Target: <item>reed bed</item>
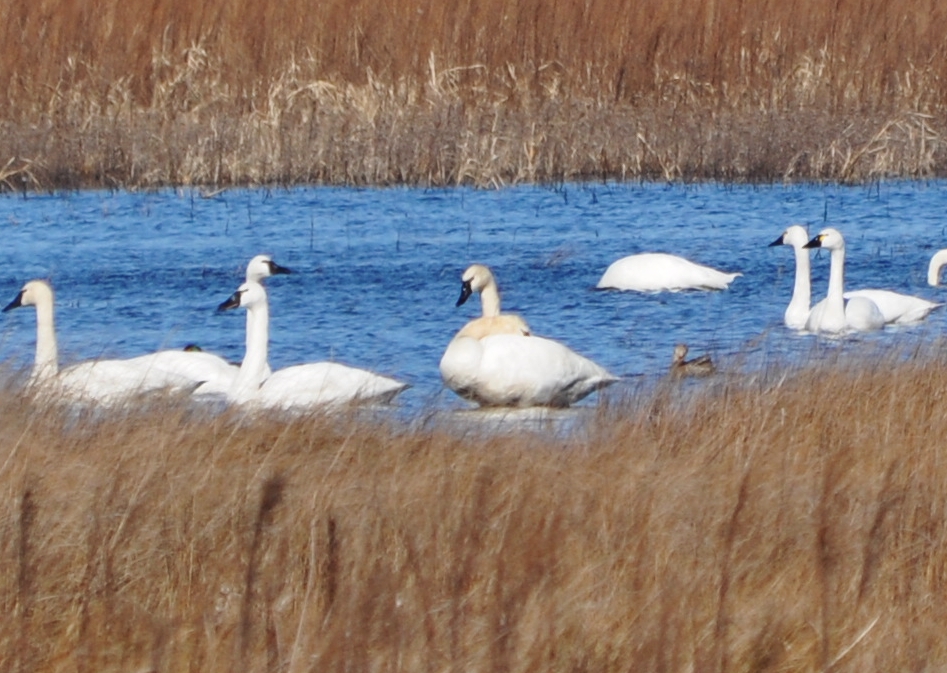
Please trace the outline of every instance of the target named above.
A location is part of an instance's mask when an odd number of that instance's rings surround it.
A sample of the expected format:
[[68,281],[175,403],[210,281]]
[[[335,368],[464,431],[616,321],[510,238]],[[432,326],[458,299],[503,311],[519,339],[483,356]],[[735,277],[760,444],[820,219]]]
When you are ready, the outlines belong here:
[[488,432],[431,418],[408,424],[349,415],[285,419],[201,413],[174,399],[96,415],[35,408],[9,388],[0,395],[0,603],[0,668],[9,671],[535,671],[940,670],[947,662],[947,606],[947,462],[943,453],[947,360],[933,348],[923,354],[827,364],[717,380],[704,387],[670,385],[602,405],[590,423],[563,434],[524,430]]
[[947,9],[935,0],[844,2],[745,0],[592,1],[558,0],[431,2],[427,0],[262,3],[249,1],[114,0],[66,5],[48,0],[13,0],[0,4],[0,185],[9,190],[72,186],[149,187],[172,184],[394,184],[502,186],[510,183],[580,179],[744,180],[869,180],[947,175]]

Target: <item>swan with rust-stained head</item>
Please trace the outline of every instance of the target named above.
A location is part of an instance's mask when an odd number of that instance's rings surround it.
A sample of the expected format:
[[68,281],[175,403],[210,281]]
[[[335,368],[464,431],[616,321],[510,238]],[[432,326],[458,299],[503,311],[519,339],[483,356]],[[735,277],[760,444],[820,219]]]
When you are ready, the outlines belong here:
[[473,293],[480,293],[482,316],[468,322],[456,336],[468,336],[476,338],[499,334],[513,334],[526,336],[530,334],[529,326],[523,318],[515,314],[502,314],[499,290],[494,275],[488,267],[480,264],[474,264],[467,268],[462,275],[461,293],[456,303],[457,307],[463,305]]
[[227,394],[229,400],[235,403],[273,409],[298,410],[316,407],[327,407],[351,403],[387,403],[409,386],[396,380],[368,371],[332,362],[321,362],[290,366],[267,375],[269,328],[269,308],[267,294],[262,284],[251,280],[241,285],[233,295],[218,307],[222,311],[244,307],[252,317],[247,320],[247,348],[237,376]]
[[193,383],[188,379],[152,366],[138,358],[123,359],[92,360],[75,364],[60,370],[59,365],[54,309],[55,299],[52,287],[45,280],[33,280],[26,283],[14,299],[1,310],[7,312],[20,307],[34,306],[36,313],[36,342],[34,363],[30,378],[30,389],[47,399],[60,397],[71,400],[108,404],[118,403],[134,395],[159,390],[185,390],[193,387]]
[[480,292],[483,316],[467,323],[452,339],[441,359],[439,367],[444,384],[460,396],[483,406],[503,406],[526,407],[539,406],[566,407],[619,380],[605,369],[558,342],[531,334],[526,322],[518,316],[501,314],[499,295],[493,273],[485,266],[477,264],[468,268],[462,275],[462,293],[457,305],[462,305],[473,292]]
[[694,290],[725,290],[735,278],[743,275],[739,272],[725,272],[693,262],[680,256],[663,253],[641,253],[622,258],[612,263],[607,269],[597,284],[597,289],[609,289],[644,292],[650,292]]

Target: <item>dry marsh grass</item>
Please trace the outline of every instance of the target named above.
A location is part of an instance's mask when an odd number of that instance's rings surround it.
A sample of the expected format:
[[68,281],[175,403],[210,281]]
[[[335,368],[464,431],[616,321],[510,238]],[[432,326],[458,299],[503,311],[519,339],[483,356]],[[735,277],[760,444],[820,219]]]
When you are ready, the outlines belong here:
[[587,2],[426,2],[415,0],[262,3],[245,0],[192,3],[169,0],[61,4],[46,0],[11,0],[0,5],[0,186],[11,189],[85,185],[126,186],[282,183],[488,185],[573,179],[872,180],[888,176],[922,177],[947,174],[947,10],[935,0],[849,2],[710,0]]
[[943,634],[947,624],[947,465],[942,448],[946,432],[947,360],[933,352],[913,358],[883,358],[874,364],[846,362],[773,374],[764,382],[741,378],[684,394],[675,386],[603,406],[591,424],[564,437],[528,431],[495,434],[453,429],[435,421],[413,426],[316,415],[291,421],[202,415],[174,402],[93,418],[33,408],[10,390],[0,394],[0,600],[0,668],[11,671],[392,671],[937,670],[947,663]]

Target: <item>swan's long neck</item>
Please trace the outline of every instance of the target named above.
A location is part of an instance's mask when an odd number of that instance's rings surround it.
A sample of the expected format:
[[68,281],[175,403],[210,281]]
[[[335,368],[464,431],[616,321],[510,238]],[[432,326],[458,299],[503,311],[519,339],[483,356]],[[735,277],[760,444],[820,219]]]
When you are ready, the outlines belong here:
[[801,247],[796,247],[794,250],[796,267],[794,285],[789,311],[801,311],[808,312],[811,304],[811,279],[810,257],[809,250]]
[[35,381],[45,380],[54,376],[58,373],[58,352],[55,328],[53,298],[44,298],[35,305],[36,313],[37,331],[35,359],[31,377]]
[[844,248],[838,248],[831,251],[829,282],[827,297],[827,309],[834,313],[837,311],[844,316],[844,271],[845,253]]
[[482,315],[485,317],[495,317],[500,315],[500,296],[495,281],[491,279],[485,287],[481,291],[481,297]]
[[268,302],[264,296],[264,300],[253,304],[247,307],[248,314],[247,318],[246,351],[237,376],[234,382],[231,396],[239,401],[244,401],[254,396],[264,380],[268,357],[268,337],[269,323]]
[[928,274],[928,284],[932,286],[937,286],[940,282],[940,273],[941,269],[947,262],[947,249],[939,251],[933,255],[929,265]]

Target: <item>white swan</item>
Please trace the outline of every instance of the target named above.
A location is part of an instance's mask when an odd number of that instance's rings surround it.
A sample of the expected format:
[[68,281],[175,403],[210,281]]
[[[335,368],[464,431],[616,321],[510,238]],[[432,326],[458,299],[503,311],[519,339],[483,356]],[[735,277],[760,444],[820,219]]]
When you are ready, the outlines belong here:
[[61,396],[68,399],[106,404],[117,403],[133,395],[162,389],[173,390],[186,389],[194,386],[190,380],[147,364],[137,359],[121,360],[93,360],[75,364],[60,371],[58,360],[58,346],[55,332],[54,293],[51,286],[44,280],[33,280],[26,283],[18,294],[2,311],[7,312],[13,309],[26,306],[35,306],[37,332],[35,357],[30,379],[31,388],[46,398]]
[[[810,313],[811,290],[809,251],[806,247],[809,237],[802,225],[791,225],[769,246],[782,245],[791,245],[794,250],[796,265],[794,286],[791,300],[784,315],[784,324],[793,329],[804,329]],[[845,292],[843,296],[846,300],[855,297],[862,297],[871,300],[879,309],[886,324],[910,324],[924,319],[935,309],[944,305],[918,297],[881,289],[861,289]]]
[[678,256],[662,253],[642,253],[621,258],[610,265],[597,284],[597,288],[649,292],[693,290],[725,290],[734,279],[743,274],[738,272],[732,273],[723,272],[688,260]]
[[884,317],[876,304],[868,298],[857,296],[845,300],[844,293],[844,271],[845,249],[843,236],[836,230],[828,227],[806,244],[805,248],[825,248],[831,251],[828,290],[826,299],[818,304],[811,310],[805,326],[807,331],[836,334],[855,331],[869,331],[883,328],[885,324]]
[[805,328],[811,309],[811,278],[809,249],[804,248],[809,240],[808,232],[800,225],[791,225],[784,231],[782,235],[770,244],[770,246],[789,245],[793,247],[795,258],[795,276],[792,297],[784,315],[784,322],[788,328],[800,330]]
[[[232,387],[239,371],[239,366],[231,363],[217,355],[199,350],[164,350],[133,358],[134,363],[158,369],[187,379],[198,385],[194,392],[195,396],[214,395],[225,395]],[[253,257],[246,267],[246,281],[262,282],[265,278],[281,274],[290,274],[291,270],[274,262],[271,256],[263,254]],[[268,377],[271,371],[267,363],[264,374]],[[249,331],[250,314],[247,318]]]
[[227,394],[231,402],[285,410],[334,405],[354,402],[361,403],[388,402],[409,386],[398,381],[368,371],[330,362],[311,363],[287,367],[266,376],[268,355],[269,317],[268,300],[264,287],[258,282],[250,281],[241,285],[229,299],[220,304],[219,311],[243,307],[252,315],[247,322],[247,348],[237,376]]
[[927,281],[930,286],[936,286],[940,285],[940,273],[942,268],[947,262],[947,249],[942,249],[935,253],[932,257],[929,264],[928,271]]
[[499,294],[492,274],[486,266],[473,265],[464,272],[459,307],[475,291],[480,291],[483,316],[470,322],[454,336],[442,357],[439,367],[444,384],[460,396],[484,406],[540,406],[565,407],[618,380],[604,368],[555,341],[530,334],[525,322],[516,315],[501,315]]

